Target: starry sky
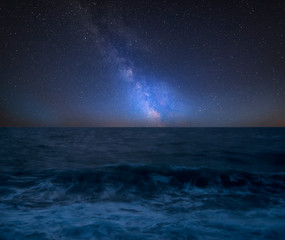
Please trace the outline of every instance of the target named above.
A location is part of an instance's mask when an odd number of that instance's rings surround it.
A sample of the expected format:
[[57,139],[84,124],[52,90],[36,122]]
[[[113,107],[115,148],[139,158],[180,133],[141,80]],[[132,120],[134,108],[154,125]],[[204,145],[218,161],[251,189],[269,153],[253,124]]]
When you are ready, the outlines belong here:
[[147,126],[180,127],[285,126],[285,7],[283,1],[268,1],[230,0],[226,1],[138,0],[24,0],[7,2],[0,5],[1,32],[0,126],[82,126],[143,127]]

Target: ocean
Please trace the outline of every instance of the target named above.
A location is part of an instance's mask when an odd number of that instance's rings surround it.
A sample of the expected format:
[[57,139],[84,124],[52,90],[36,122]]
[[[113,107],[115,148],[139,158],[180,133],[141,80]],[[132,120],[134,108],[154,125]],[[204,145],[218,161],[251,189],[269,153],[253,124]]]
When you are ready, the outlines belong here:
[[285,239],[285,128],[0,128],[0,239],[42,239],[68,240],[73,239],[212,239]]

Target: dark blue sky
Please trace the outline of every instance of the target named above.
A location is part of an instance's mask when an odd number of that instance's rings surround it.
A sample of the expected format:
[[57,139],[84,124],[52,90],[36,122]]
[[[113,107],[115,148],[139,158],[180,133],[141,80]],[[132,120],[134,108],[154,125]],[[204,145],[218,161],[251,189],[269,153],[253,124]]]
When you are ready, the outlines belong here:
[[0,126],[285,126],[285,51],[284,44],[285,14],[283,1],[266,2],[256,1],[172,1],[165,0],[151,1],[57,1],[48,0],[44,1],[14,1],[1,6],[1,57]]

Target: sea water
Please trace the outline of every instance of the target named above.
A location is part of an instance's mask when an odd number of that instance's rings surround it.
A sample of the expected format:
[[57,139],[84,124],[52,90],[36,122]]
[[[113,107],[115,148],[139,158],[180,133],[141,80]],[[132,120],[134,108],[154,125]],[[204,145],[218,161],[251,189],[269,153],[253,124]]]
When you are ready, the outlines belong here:
[[0,128],[0,239],[160,239],[285,239],[285,128],[280,128]]

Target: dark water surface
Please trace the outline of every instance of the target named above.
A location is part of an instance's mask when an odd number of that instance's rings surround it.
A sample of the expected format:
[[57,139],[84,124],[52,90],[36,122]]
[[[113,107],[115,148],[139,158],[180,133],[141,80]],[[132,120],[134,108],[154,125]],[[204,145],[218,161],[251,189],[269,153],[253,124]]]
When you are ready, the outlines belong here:
[[0,133],[0,239],[285,239],[285,128],[1,128]]

